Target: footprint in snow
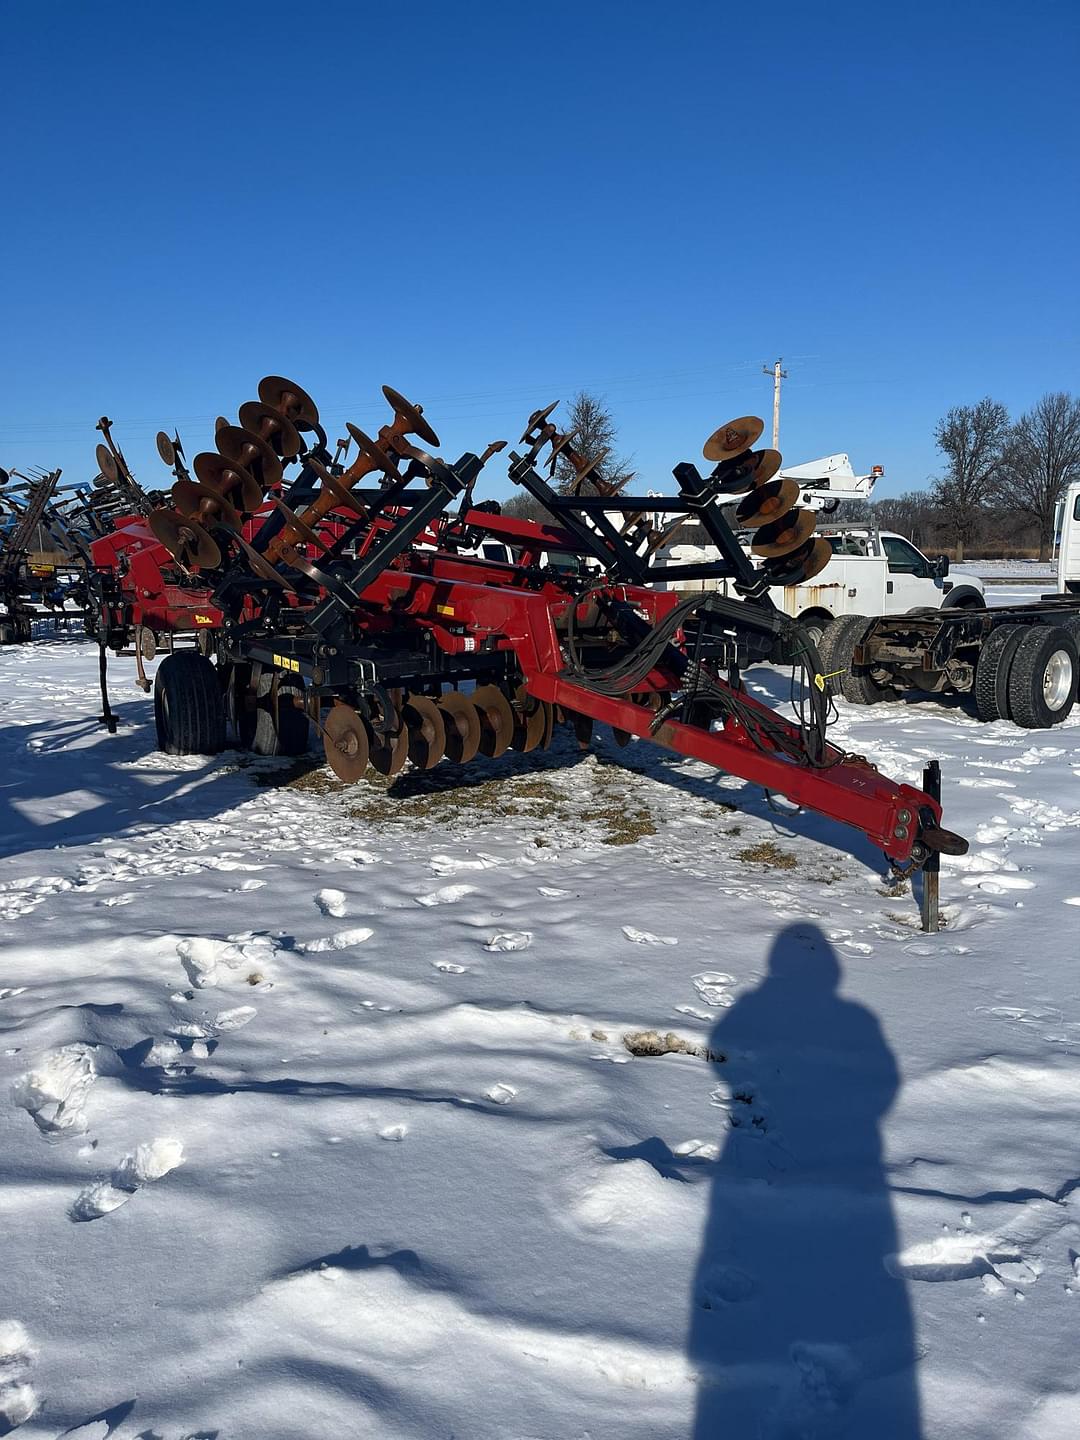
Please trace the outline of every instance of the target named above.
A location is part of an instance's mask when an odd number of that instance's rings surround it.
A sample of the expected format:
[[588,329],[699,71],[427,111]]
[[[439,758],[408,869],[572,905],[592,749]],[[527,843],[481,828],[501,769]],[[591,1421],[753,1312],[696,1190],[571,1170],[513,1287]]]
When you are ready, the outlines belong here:
[[498,1082],[486,1092],[486,1098],[494,1104],[503,1105],[509,1104],[516,1096],[517,1092],[515,1088],[503,1082]]
[[455,903],[471,894],[476,893],[476,887],[466,884],[444,886],[438,890],[427,895],[417,897],[417,903],[426,907]]
[[441,854],[431,856],[429,864],[436,875],[447,876],[463,872],[483,870],[499,866],[505,863],[498,858],[482,854],[471,859]]
[[408,1133],[408,1127],[403,1124],[399,1124],[386,1127],[379,1131],[379,1138],[386,1141],[393,1142],[399,1142],[404,1140]]
[[331,888],[324,888],[318,892],[314,899],[317,906],[323,914],[333,918],[341,918],[345,915],[346,907],[346,896],[344,892]]
[[434,968],[444,973],[458,975],[467,973],[467,967],[456,963],[443,960],[437,960],[432,962]]
[[520,931],[510,931],[495,934],[483,947],[488,952],[512,952],[525,950],[531,946],[533,936],[532,932]]
[[87,1097],[96,1077],[96,1071],[89,1047],[73,1043],[46,1057],[39,1067],[22,1076],[15,1084],[13,1093],[16,1105],[27,1111],[42,1134],[50,1138],[59,1138],[68,1133],[80,1133],[86,1129],[84,1109]]
[[127,1203],[139,1189],[162,1178],[184,1162],[183,1147],[179,1139],[159,1138],[136,1146],[136,1150],[124,1157],[108,1179],[95,1182],[83,1189],[73,1203],[69,1213],[72,1221],[83,1222],[100,1218]]
[[0,1319],[0,1434],[6,1435],[33,1417],[40,1405],[33,1385],[25,1378],[37,1353],[25,1328],[17,1319]]
[[701,1000],[710,1006],[728,1008],[734,1004],[734,1000],[727,989],[735,983],[734,977],[724,972],[704,972],[693,977],[693,984]]
[[696,1288],[698,1304],[706,1310],[717,1309],[726,1304],[734,1304],[748,1300],[754,1293],[756,1286],[752,1276],[734,1266],[718,1263],[708,1267],[698,1280]]
[[628,926],[622,926],[622,934],[633,943],[654,946],[674,946],[678,944],[678,937],[660,936]]
[[538,893],[546,898],[570,898],[573,892],[555,887],[548,887],[542,886],[538,888]]

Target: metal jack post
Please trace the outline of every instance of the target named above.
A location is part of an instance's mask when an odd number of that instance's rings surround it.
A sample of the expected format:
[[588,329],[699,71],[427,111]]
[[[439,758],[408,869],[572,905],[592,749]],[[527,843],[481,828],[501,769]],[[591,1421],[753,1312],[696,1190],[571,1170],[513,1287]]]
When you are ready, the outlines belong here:
[[[940,891],[940,853],[933,849],[923,867],[921,910],[922,930],[927,933],[938,933],[940,929],[939,897]],[[939,760],[931,760],[924,769],[923,791],[940,804],[941,792],[941,773]]]

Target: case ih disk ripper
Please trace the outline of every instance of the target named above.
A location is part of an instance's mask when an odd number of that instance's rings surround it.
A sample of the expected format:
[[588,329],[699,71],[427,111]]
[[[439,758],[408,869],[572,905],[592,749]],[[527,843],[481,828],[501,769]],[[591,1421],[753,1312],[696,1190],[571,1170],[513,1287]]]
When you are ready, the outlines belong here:
[[[314,403],[295,383],[267,376],[234,425],[219,420],[215,450],[195,455],[190,476],[179,440],[159,435],[159,451],[173,470],[172,505],[117,519],[115,531],[92,543],[105,718],[114,725],[104,685],[104,648],[134,652],[144,688],[143,658],[168,643],[153,683],[159,744],[170,753],[216,752],[231,724],[237,743],[262,753],[301,754],[315,725],[332,771],[345,782],[359,781],[369,767],[392,776],[409,760],[421,768],[549,745],[555,723],[566,720],[586,745],[595,720],[608,724],[621,744],[634,735],[718,767],[862,831],[900,870],[935,869],[939,853],[964,853],[967,842],[943,828],[936,789],[899,785],[827,740],[828,696],[816,650],[804,632],[773,605],[769,589],[817,574],[830,555],[792,481],[777,479],[779,453],[753,450],[763,423],[749,416],[717,429],[703,449],[711,471],[680,463],[676,498],[630,497],[602,478],[602,456],[584,457],[550,419],[554,405],[532,414],[508,472],[547,508],[553,524],[511,518],[471,499],[477,476],[505,441],[449,462],[430,453],[440,442],[419,408],[384,386],[394,417],[372,438],[352,426],[332,456]],[[779,656],[803,672],[798,718],[787,720],[748,694],[740,678],[745,666]],[[652,558],[667,534],[657,515],[698,518],[721,557],[705,564],[660,567]],[[730,578],[741,600],[706,592],[683,599],[656,583],[713,577]],[[721,507],[741,495],[735,524],[755,530],[757,565],[740,547]],[[560,460],[574,475],[570,493],[558,494],[548,480]],[[484,558],[483,541],[497,541],[513,561]]]

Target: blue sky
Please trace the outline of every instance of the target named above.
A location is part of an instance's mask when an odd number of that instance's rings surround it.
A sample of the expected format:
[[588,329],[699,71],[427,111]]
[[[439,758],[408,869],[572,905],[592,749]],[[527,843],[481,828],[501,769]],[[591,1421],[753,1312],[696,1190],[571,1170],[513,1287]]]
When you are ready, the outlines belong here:
[[[168,479],[152,445],[156,429],[178,424],[189,452],[211,447],[214,415],[234,412],[265,372],[289,374],[313,393],[334,432],[349,418],[369,430],[383,421],[382,381],[423,403],[450,453],[518,434],[530,409],[585,386],[606,395],[646,482],[661,486],[722,419],[772,404],[762,363],[786,359],[781,445],[790,463],[846,448],[858,468],[886,464],[885,494],[920,485],[934,469],[933,423],[948,407],[989,393],[1019,411],[1049,388],[1079,389],[1077,79],[1080,69],[1080,2],[881,4],[564,3],[528,4],[154,3],[3,0],[0,11],[7,141],[3,149],[0,465],[64,465],[67,480],[92,474],[96,418],[108,412],[135,471],[150,484]],[[510,489],[496,461],[486,493]]]

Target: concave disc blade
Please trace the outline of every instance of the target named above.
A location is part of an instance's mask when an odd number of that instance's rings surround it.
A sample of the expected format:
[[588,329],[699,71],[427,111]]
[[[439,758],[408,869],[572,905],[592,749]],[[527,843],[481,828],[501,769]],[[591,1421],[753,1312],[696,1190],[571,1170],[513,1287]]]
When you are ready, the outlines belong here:
[[221,562],[221,552],[216,543],[207,531],[196,521],[179,515],[166,509],[159,509],[151,512],[148,522],[153,534],[186,569],[195,566],[201,569],[215,569]]
[[798,500],[799,488],[792,479],[778,479],[756,486],[737,507],[735,521],[737,527],[753,529],[781,519],[794,507]]
[[[391,777],[399,773],[408,757],[409,734],[404,724],[400,724],[397,734],[384,734],[373,728],[370,743],[370,763],[382,775]],[[394,722],[399,724],[399,718],[395,715]]]
[[439,437],[423,416],[421,408],[405,399],[400,393],[385,384],[382,388],[385,397],[397,415],[405,421],[407,426],[407,433],[414,433],[432,445],[439,446]]
[[323,743],[327,762],[335,775],[345,783],[354,783],[362,778],[368,766],[370,745],[368,730],[363,718],[352,707],[338,702],[329,711],[324,724]]
[[96,448],[95,455],[99,469],[104,477],[110,481],[117,481],[119,471],[116,459],[111,450],[104,443],[99,443]]
[[513,708],[514,724],[511,744],[514,749],[526,753],[538,747],[543,739],[545,728],[545,716],[542,703],[530,696],[524,686],[520,686],[515,695],[515,703]]
[[280,483],[283,477],[282,462],[272,448],[257,434],[244,428],[226,423],[218,428],[215,435],[215,445],[222,456],[242,466],[260,482],[263,488],[269,488]]
[[548,750],[552,742],[555,718],[555,707],[549,702],[545,701],[541,703],[544,716],[544,724],[540,742],[541,749]]
[[479,750],[482,730],[480,716],[472,700],[458,691],[451,691],[441,697],[438,703],[444,717],[446,757],[456,763],[467,763],[473,759]]
[[442,758],[445,751],[446,736],[443,714],[435,700],[427,696],[410,694],[401,714],[408,733],[408,755],[413,764],[424,770],[433,768]]
[[159,431],[156,436],[156,445],[159,456],[166,465],[171,467],[175,464],[176,452],[174,444],[167,432]]
[[276,453],[286,458],[293,458],[301,452],[302,444],[299,433],[289,418],[281,411],[260,401],[249,401],[241,405],[238,413],[241,426],[264,438]]
[[259,382],[258,391],[259,399],[269,406],[282,410],[300,429],[312,429],[319,421],[318,409],[311,397],[296,383],[279,376],[266,376]]
[[587,750],[591,743],[593,732],[593,717],[574,711],[570,711],[568,717],[572,726],[580,750]]
[[705,459],[716,462],[728,459],[752,447],[760,437],[764,429],[764,422],[760,418],[752,416],[744,416],[726,423],[713,432],[703,447],[703,455]]
[[223,493],[213,487],[198,481],[177,480],[172,487],[171,495],[178,511],[183,515],[195,518],[201,523],[208,524],[218,519],[237,531],[242,527],[241,516]]
[[231,460],[217,452],[200,452],[193,460],[192,467],[198,480],[228,497],[233,505],[247,513],[253,513],[263,501],[263,487],[240,461]]
[[761,571],[770,585],[785,586],[798,585],[812,579],[823,570],[832,558],[832,549],[828,541],[822,537],[814,537],[790,554],[768,561]]
[[810,510],[795,508],[779,519],[762,526],[757,530],[751,550],[753,554],[765,558],[784,556],[801,547],[810,537],[816,525],[816,516]]
[[510,745],[514,731],[514,712],[505,694],[496,685],[485,685],[477,688],[470,697],[479,712],[481,724],[480,752],[490,758],[499,758]]

